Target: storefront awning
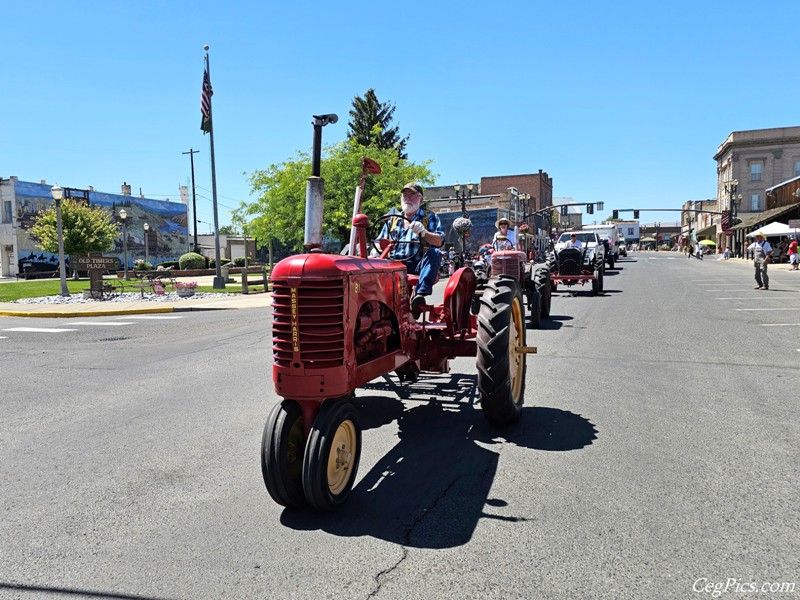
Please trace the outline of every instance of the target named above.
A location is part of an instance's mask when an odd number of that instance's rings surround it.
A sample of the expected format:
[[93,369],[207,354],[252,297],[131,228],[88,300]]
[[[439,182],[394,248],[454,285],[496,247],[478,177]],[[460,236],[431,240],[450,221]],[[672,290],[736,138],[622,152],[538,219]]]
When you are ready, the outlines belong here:
[[771,222],[779,217],[796,209],[800,208],[800,203],[796,203],[791,205],[776,208],[754,214],[742,219],[743,222],[731,228],[733,230],[748,230]]
[[716,235],[717,231],[717,225],[713,225],[708,227],[701,230],[696,231],[695,235],[698,237],[706,236],[710,236],[712,237]]

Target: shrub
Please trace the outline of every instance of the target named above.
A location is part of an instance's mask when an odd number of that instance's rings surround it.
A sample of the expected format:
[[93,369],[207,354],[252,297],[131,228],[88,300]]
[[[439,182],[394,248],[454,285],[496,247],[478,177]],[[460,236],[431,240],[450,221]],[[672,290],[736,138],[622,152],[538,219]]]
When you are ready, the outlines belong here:
[[[238,267],[244,267],[245,265],[245,257],[241,256],[242,257],[235,257],[233,261],[235,266]],[[251,265],[252,261],[250,261]]]
[[189,252],[181,256],[179,260],[179,266],[181,270],[190,269],[202,269],[206,268],[206,259],[200,254]]
[[135,261],[133,269],[137,271],[142,270],[147,271],[152,270],[153,267],[151,263],[140,259],[140,260]]
[[[208,268],[214,268],[216,267],[216,263],[215,258],[208,258]],[[220,257],[221,265],[226,265],[226,263],[230,262],[230,259],[224,257]]]

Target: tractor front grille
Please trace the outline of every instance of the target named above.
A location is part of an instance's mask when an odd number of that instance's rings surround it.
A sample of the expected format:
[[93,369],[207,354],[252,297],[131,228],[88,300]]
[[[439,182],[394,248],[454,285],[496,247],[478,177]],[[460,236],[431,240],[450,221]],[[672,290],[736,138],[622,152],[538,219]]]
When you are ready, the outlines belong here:
[[518,281],[520,280],[520,270],[521,266],[520,257],[520,253],[516,252],[504,252],[492,254],[491,267],[491,272],[492,276],[501,275],[507,275],[512,277]]
[[343,365],[344,358],[344,287],[342,279],[332,280],[304,280],[299,287],[292,288],[284,281],[273,281],[273,356],[276,366],[290,368],[329,368]]

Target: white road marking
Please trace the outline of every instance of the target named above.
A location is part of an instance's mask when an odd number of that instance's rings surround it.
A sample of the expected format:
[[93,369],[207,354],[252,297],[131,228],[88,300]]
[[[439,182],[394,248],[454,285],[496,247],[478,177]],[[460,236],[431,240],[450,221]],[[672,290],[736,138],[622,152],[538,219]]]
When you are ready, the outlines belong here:
[[32,332],[53,333],[75,331],[78,329],[51,328],[44,328],[22,327],[3,329],[3,331],[22,332]]
[[81,321],[77,322],[66,323],[65,325],[69,325],[104,326],[112,326],[131,325],[134,323],[132,322],[117,321],[111,322],[95,322]]
[[133,316],[129,316],[123,317],[126,319],[179,319],[184,317],[180,315],[135,315]]
[[0,336],[0,339],[7,339],[7,336]]
[[64,325],[133,325],[133,323],[128,321],[75,321],[71,323],[64,323]]
[[762,296],[740,297],[725,297],[715,298],[715,300],[751,300],[756,297],[760,300],[778,300],[790,298],[794,298],[787,296],[777,296],[772,294],[769,296]]
[[738,308],[732,309],[735,311],[793,311],[800,310],[800,307],[783,307],[781,308]]
[[800,326],[800,323],[774,323],[772,324],[762,324],[760,325],[766,327],[779,326]]

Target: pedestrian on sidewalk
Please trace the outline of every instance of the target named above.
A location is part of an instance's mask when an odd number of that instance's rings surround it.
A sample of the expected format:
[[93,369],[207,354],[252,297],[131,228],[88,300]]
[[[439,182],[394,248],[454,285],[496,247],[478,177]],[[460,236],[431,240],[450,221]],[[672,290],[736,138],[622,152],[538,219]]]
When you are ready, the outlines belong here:
[[788,250],[789,261],[791,266],[791,270],[798,270],[798,243],[796,239],[792,238],[791,242],[789,243]]
[[754,289],[760,289],[769,290],[769,278],[767,272],[768,265],[771,260],[773,253],[771,245],[766,240],[764,235],[761,231],[757,231],[754,235],[756,240],[748,247],[748,251],[753,253],[755,268],[755,278],[757,285]]
[[694,249],[696,258],[700,260],[703,260],[703,249],[702,245],[698,242],[697,242]]

